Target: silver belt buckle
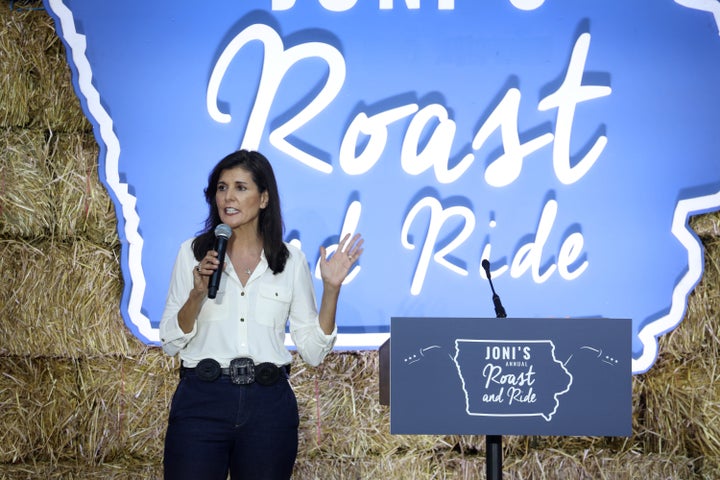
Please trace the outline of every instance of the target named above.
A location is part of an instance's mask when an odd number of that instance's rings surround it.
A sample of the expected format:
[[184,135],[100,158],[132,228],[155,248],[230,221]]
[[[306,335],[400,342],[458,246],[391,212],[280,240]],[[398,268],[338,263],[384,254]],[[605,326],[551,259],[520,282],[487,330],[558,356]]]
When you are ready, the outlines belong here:
[[246,385],[255,382],[255,372],[254,363],[251,358],[237,358],[232,360],[229,366],[231,382],[234,384]]

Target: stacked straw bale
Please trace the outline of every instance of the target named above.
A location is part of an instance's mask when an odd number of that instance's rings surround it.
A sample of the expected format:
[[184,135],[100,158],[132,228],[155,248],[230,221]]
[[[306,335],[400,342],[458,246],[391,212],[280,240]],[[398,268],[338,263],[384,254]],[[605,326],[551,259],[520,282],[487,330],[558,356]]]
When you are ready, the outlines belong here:
[[[142,344],[126,330],[119,312],[122,283],[114,206],[98,179],[97,148],[91,128],[74,93],[63,47],[40,1],[3,3],[0,10],[0,279],[0,479],[114,479],[161,478],[162,445],[169,402],[176,383],[178,361]],[[659,361],[651,371],[633,378],[633,437],[627,438],[504,437],[505,479],[720,479],[720,367],[720,212],[692,218],[692,225],[706,247],[705,277],[690,297],[687,317],[679,328],[662,338]],[[296,358],[291,379],[301,408],[300,450],[295,479],[483,479],[485,468],[484,436],[413,436],[389,435],[389,409],[378,404],[378,352],[334,352],[321,367],[310,368]]]

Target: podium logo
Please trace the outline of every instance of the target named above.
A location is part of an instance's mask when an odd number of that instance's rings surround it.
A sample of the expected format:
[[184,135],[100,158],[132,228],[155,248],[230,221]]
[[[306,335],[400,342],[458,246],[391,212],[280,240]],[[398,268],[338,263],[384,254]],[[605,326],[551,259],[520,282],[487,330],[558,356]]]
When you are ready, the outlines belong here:
[[493,279],[510,318],[632,318],[633,373],[647,371],[657,358],[658,337],[674,329],[685,316],[687,298],[703,274],[703,245],[687,225],[690,216],[720,209],[720,137],[711,126],[720,125],[720,9],[718,2],[695,0],[579,2],[575,0],[440,1],[436,2],[273,1],[265,3],[217,0],[209,10],[169,1],[148,2],[140,12],[133,2],[45,0],[67,50],[74,86],[100,146],[100,175],[117,208],[124,289],[120,307],[127,326],[146,343],[158,344],[158,326],[178,245],[201,229],[206,213],[202,192],[208,172],[218,160],[239,147],[263,152],[274,165],[282,195],[287,241],[304,248],[319,289],[318,246],[335,247],[339,234],[361,231],[369,248],[344,289],[338,312],[339,348],[375,348],[386,339],[391,316],[492,317],[482,260],[489,260]]
[[[455,343],[455,354],[453,358],[461,380],[466,402],[467,415],[497,417],[523,417],[540,416],[549,422],[558,409],[561,395],[570,390],[573,378],[562,362],[555,358],[555,347],[552,341],[492,341],[465,339],[457,339]],[[480,378],[466,375],[463,371],[481,372]]]

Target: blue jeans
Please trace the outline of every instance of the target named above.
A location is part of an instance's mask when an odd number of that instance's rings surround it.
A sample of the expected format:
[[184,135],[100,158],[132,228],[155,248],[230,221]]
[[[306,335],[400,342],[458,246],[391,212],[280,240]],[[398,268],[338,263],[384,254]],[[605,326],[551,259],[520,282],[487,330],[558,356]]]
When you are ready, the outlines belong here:
[[172,400],[165,441],[164,462],[164,480],[226,480],[229,471],[233,480],[285,480],[290,479],[297,454],[299,417],[296,397],[287,380],[283,378],[273,385],[265,386],[255,383],[244,385],[233,384],[226,376],[211,382],[200,380],[193,374],[187,374],[180,381]]

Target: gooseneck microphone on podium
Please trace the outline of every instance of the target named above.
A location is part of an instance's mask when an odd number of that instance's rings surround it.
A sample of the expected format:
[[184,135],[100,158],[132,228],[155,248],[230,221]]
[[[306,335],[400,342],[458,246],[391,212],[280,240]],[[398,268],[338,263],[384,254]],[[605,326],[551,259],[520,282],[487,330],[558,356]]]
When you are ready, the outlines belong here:
[[[502,435],[486,435],[486,480],[502,480]],[[493,301],[497,318],[506,318],[507,316],[504,308],[501,302],[499,295],[495,292],[491,277],[490,267],[490,263],[487,259],[483,259],[481,263],[489,282],[491,288]]]
[[504,308],[501,302],[499,295],[495,292],[491,277],[490,268],[490,262],[486,259],[482,259],[482,266],[485,271],[487,277],[490,285],[493,296],[492,297],[495,309],[496,317],[499,318],[506,318],[507,316]]
[[214,271],[209,280],[208,287],[208,298],[213,299],[215,298],[219,287],[224,265],[224,261],[227,247],[228,240],[232,234],[231,228],[225,224],[219,224],[214,231],[216,238],[214,249],[218,254],[219,264],[217,270]]

